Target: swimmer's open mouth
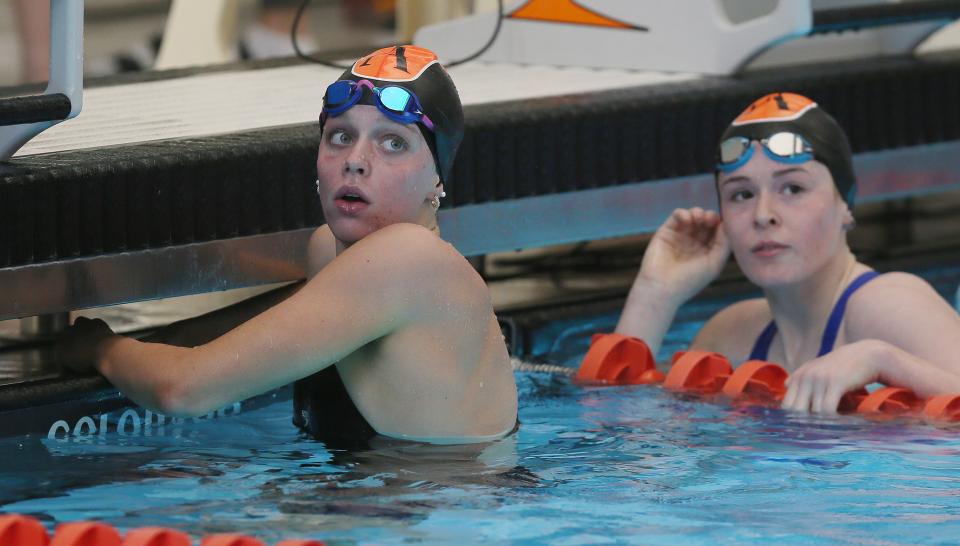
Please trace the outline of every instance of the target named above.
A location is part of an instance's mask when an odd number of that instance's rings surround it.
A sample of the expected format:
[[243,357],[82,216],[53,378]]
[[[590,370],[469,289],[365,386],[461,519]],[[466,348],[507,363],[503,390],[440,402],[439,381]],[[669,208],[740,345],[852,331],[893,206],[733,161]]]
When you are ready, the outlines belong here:
[[359,188],[348,186],[346,186],[339,189],[336,193],[334,197],[335,200],[341,200],[350,203],[360,203],[369,204],[370,202],[366,195]]

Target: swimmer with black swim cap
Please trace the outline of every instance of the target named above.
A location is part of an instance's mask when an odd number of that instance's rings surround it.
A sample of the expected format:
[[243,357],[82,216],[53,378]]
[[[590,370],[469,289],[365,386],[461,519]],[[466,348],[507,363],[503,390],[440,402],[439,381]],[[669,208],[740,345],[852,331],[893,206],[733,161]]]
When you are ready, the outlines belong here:
[[324,107],[320,117],[321,131],[329,118],[338,116],[358,104],[377,106],[386,117],[402,124],[415,123],[432,152],[441,181],[449,180],[458,147],[463,138],[464,124],[462,108],[458,92],[448,73],[444,70],[433,52],[421,47],[407,46],[379,50],[358,60],[342,74],[339,80],[328,87],[324,96]]
[[716,180],[721,214],[700,209],[676,210],[657,231],[649,245],[616,330],[645,340],[656,353],[678,307],[719,275],[731,251],[745,276],[763,290],[764,297],[738,302],[717,313],[701,330],[689,348],[723,353],[733,361],[766,360],[783,365],[791,375],[783,406],[791,410],[834,413],[844,393],[875,382],[910,388],[923,397],[960,390],[960,363],[953,357],[960,349],[960,317],[924,280],[907,273],[878,274],[855,259],[847,243],[846,232],[855,224],[851,210],[857,193],[850,144],[837,122],[811,99],[792,93],[773,93],[754,102],[729,125],[717,149]]
[[765,144],[759,148],[774,161],[786,164],[801,164],[813,159],[827,167],[840,196],[852,210],[856,193],[856,181],[852,161],[852,152],[846,134],[833,117],[808,98],[792,93],[773,93],[754,102],[732,122],[722,135],[718,149],[717,172],[731,173],[748,162],[757,148],[751,145],[754,141]]
[[512,369],[485,283],[467,261],[449,244],[440,239],[436,213],[463,133],[463,113],[455,86],[432,52],[415,46],[385,48],[363,57],[327,88],[320,117],[322,136],[317,158],[317,189],[327,224],[314,232],[309,245],[309,281],[289,289],[173,326],[161,339],[176,344],[146,343],[115,335],[101,321],[79,321],[62,347],[76,368],[94,367],[137,403],[172,416],[200,415],[230,403],[295,381],[295,423],[320,439],[338,444],[362,441],[372,435],[436,443],[477,443],[501,438],[516,427],[517,395]]

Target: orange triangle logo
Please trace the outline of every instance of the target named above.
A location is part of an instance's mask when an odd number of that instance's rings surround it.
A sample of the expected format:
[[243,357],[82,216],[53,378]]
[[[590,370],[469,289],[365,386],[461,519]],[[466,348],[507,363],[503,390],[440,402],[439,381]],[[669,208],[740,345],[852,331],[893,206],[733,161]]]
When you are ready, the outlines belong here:
[[733,121],[732,125],[736,126],[759,122],[786,121],[797,119],[811,109],[817,107],[817,103],[806,97],[798,94],[786,92],[769,94],[756,100]]
[[574,0],[530,0],[509,15],[510,18],[540,21],[544,22],[574,24],[612,28],[648,31],[647,27],[640,27],[610,18],[577,4]]

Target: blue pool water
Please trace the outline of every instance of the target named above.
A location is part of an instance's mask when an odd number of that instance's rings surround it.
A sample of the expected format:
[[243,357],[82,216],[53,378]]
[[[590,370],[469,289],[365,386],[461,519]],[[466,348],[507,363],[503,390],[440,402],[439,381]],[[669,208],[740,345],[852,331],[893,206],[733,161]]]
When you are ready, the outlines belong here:
[[[101,421],[94,415],[78,436],[65,432],[0,440],[0,511],[32,514],[49,524],[80,519],[101,519],[124,529],[150,525],[173,526],[194,535],[228,531],[252,534],[271,543],[283,538],[310,537],[345,544],[470,544],[474,543],[555,544],[752,544],[763,541],[784,544],[955,544],[960,536],[960,429],[905,422],[874,422],[856,417],[813,418],[767,409],[738,409],[671,395],[656,387],[583,388],[558,375],[519,373],[521,429],[514,436],[481,449],[452,446],[389,445],[358,453],[334,451],[298,435],[290,424],[289,392],[281,391],[261,408],[235,407],[214,418],[147,424],[143,410],[128,413],[119,427],[114,414],[105,430],[88,433]],[[558,361],[576,362],[585,349],[588,334],[614,320],[611,315],[555,324],[550,348]],[[671,336],[675,344],[690,337],[704,316],[723,302],[699,302],[685,309]],[[956,278],[937,287],[952,296]]]

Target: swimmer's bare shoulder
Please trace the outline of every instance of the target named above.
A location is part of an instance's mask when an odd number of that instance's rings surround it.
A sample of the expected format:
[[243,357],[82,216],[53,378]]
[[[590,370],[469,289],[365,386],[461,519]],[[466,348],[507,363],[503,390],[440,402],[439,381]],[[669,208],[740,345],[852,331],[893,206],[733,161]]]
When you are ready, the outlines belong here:
[[939,364],[948,369],[960,368],[952,357],[960,348],[960,316],[926,281],[912,274],[901,272],[884,273],[850,296],[843,326],[847,343],[870,339],[885,341],[921,358]]
[[[422,259],[445,261],[452,269],[451,273],[455,270],[465,276],[457,278],[468,282],[473,288],[482,289],[482,295],[488,295],[486,287],[481,278],[465,259],[454,247],[424,227],[415,224],[398,223],[383,228],[358,242],[354,247],[362,252],[372,252],[403,253],[409,250],[418,250]],[[324,225],[315,230],[309,240],[307,253],[308,267],[308,278],[311,278],[318,272],[331,263],[336,257],[336,241],[328,226]]]
[[397,223],[385,227],[359,241],[351,249],[362,249],[364,253],[373,252],[380,252],[397,257],[409,262],[409,266],[415,270],[419,270],[433,278],[421,278],[422,283],[442,277],[463,281],[466,287],[481,289],[484,296],[488,297],[488,292],[481,278],[465,258],[449,243],[423,226],[409,223]]
[[754,298],[732,304],[715,314],[701,329],[691,344],[690,349],[711,351],[726,355],[734,364],[746,360],[756,338],[771,320],[771,314],[765,298]]
[[[378,292],[381,304],[395,303],[404,307],[406,313],[412,313],[419,318],[448,309],[450,305],[437,305],[438,302],[454,305],[466,299],[476,303],[489,304],[489,294],[483,281],[471,266],[451,245],[429,230],[416,224],[396,223],[382,228],[358,241],[334,259],[329,259],[303,289],[309,294],[313,286],[324,287],[334,284],[343,289],[355,289],[360,293]],[[326,253],[327,235],[319,230],[312,239],[325,247],[318,254]],[[326,258],[321,255],[318,263]]]

